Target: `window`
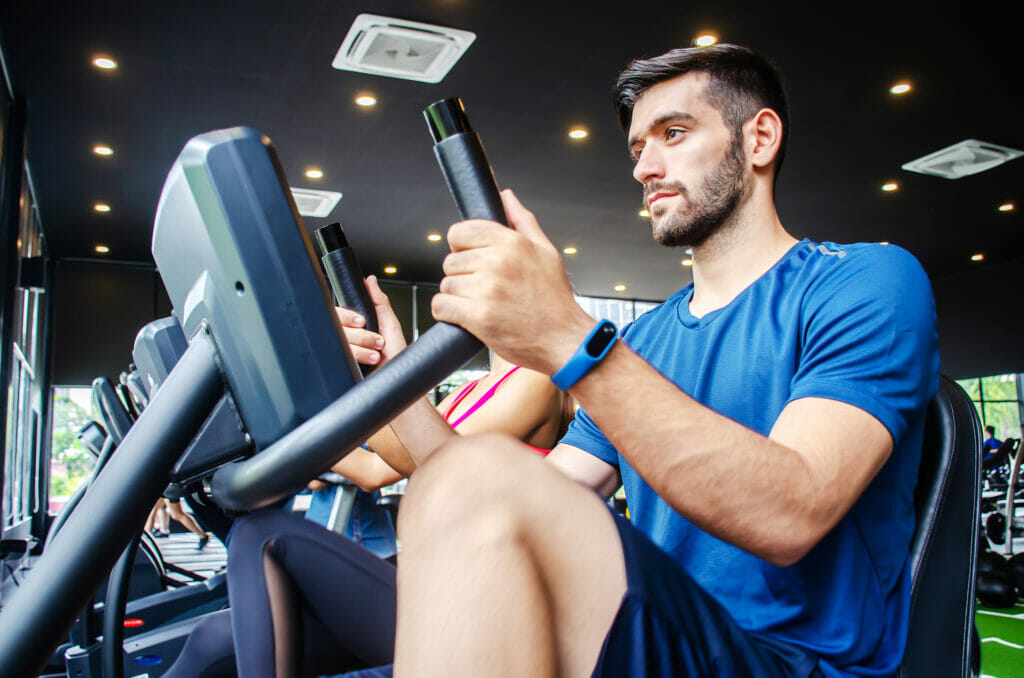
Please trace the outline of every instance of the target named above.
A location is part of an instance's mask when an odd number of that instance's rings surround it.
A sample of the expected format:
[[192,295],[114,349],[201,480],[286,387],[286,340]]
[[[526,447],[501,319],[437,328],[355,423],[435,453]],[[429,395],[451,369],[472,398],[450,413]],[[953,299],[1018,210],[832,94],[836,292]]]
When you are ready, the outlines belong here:
[[51,438],[49,511],[57,514],[74,491],[91,475],[96,459],[78,439],[76,434],[83,425],[94,419],[91,388],[55,387],[53,391],[53,406],[52,413],[53,429]]
[[604,319],[610,320],[616,324],[620,330],[626,325],[650,310],[658,306],[660,302],[652,302],[624,299],[575,296],[575,300],[587,313],[597,320]]
[[957,382],[970,396],[976,407],[983,426],[992,426],[995,430],[995,438],[1002,439],[1009,437],[1022,437],[1022,378],[1022,374],[1006,374],[992,376],[959,380]]

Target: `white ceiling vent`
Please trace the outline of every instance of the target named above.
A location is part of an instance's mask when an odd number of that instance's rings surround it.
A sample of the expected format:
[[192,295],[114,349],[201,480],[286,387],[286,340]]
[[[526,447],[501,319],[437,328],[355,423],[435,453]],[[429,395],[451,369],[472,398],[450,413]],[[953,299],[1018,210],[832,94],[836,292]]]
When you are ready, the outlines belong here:
[[951,179],[956,179],[985,171],[1023,155],[1022,151],[972,139],[968,139],[903,165],[904,170]]
[[342,193],[337,192],[289,187],[299,212],[302,216],[321,217],[327,217],[334,209],[342,197]]
[[362,14],[357,17],[332,62],[332,66],[337,69],[432,83],[440,82],[475,39],[475,34],[467,31],[369,14]]

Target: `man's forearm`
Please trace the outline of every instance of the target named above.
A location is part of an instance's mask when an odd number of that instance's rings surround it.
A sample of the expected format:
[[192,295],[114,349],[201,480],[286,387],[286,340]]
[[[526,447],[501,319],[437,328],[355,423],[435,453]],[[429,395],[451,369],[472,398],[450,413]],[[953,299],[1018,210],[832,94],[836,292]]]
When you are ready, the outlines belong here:
[[799,556],[842,516],[849,507],[831,499],[830,477],[821,473],[822,463],[810,463],[804,454],[755,432],[711,410],[686,395],[620,341],[600,364],[574,386],[571,392],[627,461],[673,509],[707,532],[770,561],[785,564]]

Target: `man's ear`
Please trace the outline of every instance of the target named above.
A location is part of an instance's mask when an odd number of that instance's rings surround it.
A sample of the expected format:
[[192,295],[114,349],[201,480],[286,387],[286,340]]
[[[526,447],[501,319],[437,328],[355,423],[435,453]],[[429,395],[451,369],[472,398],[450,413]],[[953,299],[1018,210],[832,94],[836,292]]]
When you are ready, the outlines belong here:
[[767,168],[775,158],[781,145],[783,132],[782,121],[776,112],[769,108],[762,108],[745,126],[753,141],[753,145],[748,156],[755,168]]

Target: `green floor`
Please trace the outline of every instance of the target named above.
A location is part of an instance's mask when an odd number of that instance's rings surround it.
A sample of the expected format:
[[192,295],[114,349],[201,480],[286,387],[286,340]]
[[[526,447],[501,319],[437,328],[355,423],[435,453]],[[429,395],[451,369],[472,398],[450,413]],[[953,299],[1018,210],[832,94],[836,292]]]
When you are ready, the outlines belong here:
[[982,643],[981,663],[981,674],[993,678],[1024,678],[1024,605],[1019,598],[1017,604],[1014,608],[1000,609],[986,608],[979,606],[976,616],[976,621]]

